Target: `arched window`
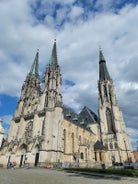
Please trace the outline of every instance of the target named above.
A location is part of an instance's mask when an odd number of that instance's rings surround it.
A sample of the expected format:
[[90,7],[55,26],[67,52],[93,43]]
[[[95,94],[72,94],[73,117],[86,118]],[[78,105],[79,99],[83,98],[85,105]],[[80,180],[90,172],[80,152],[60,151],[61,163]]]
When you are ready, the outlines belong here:
[[97,160],[97,152],[94,152],[95,160],[96,162]]
[[101,162],[102,160],[102,154],[103,153],[99,152],[99,158]]
[[108,129],[108,133],[115,133],[114,129],[114,125],[113,116],[111,110],[112,109],[107,108],[106,111],[106,116]]
[[109,144],[105,143],[105,146],[108,150],[108,145]]
[[84,159],[84,155],[81,151],[80,156],[81,157],[79,158]]
[[109,145],[110,149],[113,149],[113,144],[111,142]]
[[72,133],[72,153],[74,153],[74,133]]
[[108,97],[107,92],[106,85],[103,86],[104,91],[104,95],[107,99]]
[[115,149],[118,149],[118,145],[115,141],[114,145]]

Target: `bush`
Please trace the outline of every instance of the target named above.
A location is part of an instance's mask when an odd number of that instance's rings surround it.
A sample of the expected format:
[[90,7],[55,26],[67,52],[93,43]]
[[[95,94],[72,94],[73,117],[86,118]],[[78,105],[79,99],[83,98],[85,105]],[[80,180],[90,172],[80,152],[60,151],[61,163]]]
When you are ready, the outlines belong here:
[[114,174],[128,176],[134,176],[138,177],[138,170],[123,169],[104,169],[106,170],[101,169],[89,168],[65,168],[64,170],[76,171],[85,172],[92,172],[99,173],[110,174]]

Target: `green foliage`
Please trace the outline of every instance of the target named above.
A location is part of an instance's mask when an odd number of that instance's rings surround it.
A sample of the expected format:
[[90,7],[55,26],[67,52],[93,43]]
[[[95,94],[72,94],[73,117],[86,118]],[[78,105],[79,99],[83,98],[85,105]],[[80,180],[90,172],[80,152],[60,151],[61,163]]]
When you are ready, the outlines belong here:
[[123,169],[104,169],[106,170],[101,169],[89,168],[66,168],[63,170],[74,171],[84,172],[99,173],[110,174],[114,174],[128,176],[133,176],[138,177],[138,170]]

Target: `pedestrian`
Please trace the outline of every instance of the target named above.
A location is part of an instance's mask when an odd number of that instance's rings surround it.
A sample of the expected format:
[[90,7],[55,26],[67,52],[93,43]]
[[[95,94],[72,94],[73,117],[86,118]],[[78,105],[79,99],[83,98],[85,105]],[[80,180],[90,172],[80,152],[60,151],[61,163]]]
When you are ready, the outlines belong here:
[[13,168],[17,165],[16,161],[12,161],[14,162],[12,164]]

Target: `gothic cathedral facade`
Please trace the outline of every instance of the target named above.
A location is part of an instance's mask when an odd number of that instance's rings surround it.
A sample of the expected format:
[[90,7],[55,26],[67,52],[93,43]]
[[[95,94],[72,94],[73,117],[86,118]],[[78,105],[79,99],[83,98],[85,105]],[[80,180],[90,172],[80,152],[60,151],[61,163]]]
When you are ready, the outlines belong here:
[[47,67],[43,79],[43,90],[40,83],[38,67],[39,55],[39,51],[37,51],[35,58],[30,71],[22,87],[20,98],[17,105],[13,118],[12,118],[8,135],[1,147],[0,154],[0,164],[6,165],[10,162],[16,161],[18,167],[29,166],[40,166],[48,167],[61,166],[66,167],[70,166],[81,167],[89,167],[100,166],[103,162],[108,166],[114,163],[122,163],[126,161],[134,161],[129,138],[126,129],[121,110],[119,108],[116,97],[113,82],[108,72],[102,51],[100,49],[99,70],[99,81],[98,85],[99,91],[99,109],[98,116],[86,106],[78,113],[73,112],[70,108],[63,105],[61,88],[62,86],[62,81],[60,69],[57,58],[56,41],[55,40],[49,65]]

